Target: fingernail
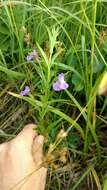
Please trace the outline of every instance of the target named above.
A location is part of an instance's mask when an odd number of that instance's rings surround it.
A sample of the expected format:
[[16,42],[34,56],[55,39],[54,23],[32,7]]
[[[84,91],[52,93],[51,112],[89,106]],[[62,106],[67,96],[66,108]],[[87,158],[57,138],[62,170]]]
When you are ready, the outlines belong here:
[[37,137],[37,142],[41,144],[43,144],[44,139],[45,138],[41,135]]

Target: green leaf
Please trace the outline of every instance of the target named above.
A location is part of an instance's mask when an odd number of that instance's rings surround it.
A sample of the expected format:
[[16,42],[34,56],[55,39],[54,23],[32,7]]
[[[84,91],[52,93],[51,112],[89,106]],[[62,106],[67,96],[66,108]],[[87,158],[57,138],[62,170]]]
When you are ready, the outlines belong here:
[[49,38],[49,40],[50,44],[49,42],[50,46],[50,54],[52,55],[54,47],[55,47],[55,45],[59,31],[59,28],[54,29],[56,28],[54,27],[53,26],[52,30],[51,32],[47,26],[46,28],[48,32]]
[[79,140],[80,140],[79,136],[75,134],[70,134],[72,135],[68,136],[67,140],[68,139],[69,146],[72,146],[73,145],[74,147]]
[[[83,130],[78,123],[75,123],[77,122],[70,117],[64,113],[57,109],[51,106],[48,106],[47,112],[48,111],[49,111],[59,116],[67,121],[69,121],[67,122],[71,124],[75,126],[74,127],[78,130],[81,135],[81,136],[84,140],[84,131]],[[16,97],[24,100],[28,102],[35,107],[37,108],[35,109],[39,109],[39,107],[43,107],[43,105],[40,101],[33,99],[29,97],[23,97],[17,94],[10,92],[9,93],[9,94]]]
[[106,53],[107,53],[107,39],[104,44],[104,47],[103,48]]
[[95,55],[93,65],[93,73],[98,73],[100,70],[101,72],[101,70],[104,66],[104,64],[99,63],[99,61],[97,57]]
[[[70,117],[64,113],[57,109],[50,106],[48,107],[51,109],[49,109],[52,113],[56,113],[55,114],[60,116],[62,118],[69,122],[70,124],[75,126],[75,127],[79,132],[80,133],[82,138],[84,139],[84,132],[80,125],[79,124],[74,121],[76,120],[74,120]],[[74,123],[75,123],[75,124],[74,125]]]
[[83,108],[75,98],[76,97],[72,96],[72,95],[67,89],[66,92],[70,98],[76,106],[80,111],[86,121],[87,121],[87,116],[85,112],[83,112]]
[[62,63],[60,63],[54,62],[53,65],[57,65],[59,67],[63,70],[71,71],[76,74],[80,79],[81,77],[81,76],[76,69],[68,65],[66,65]]
[[3,51],[7,51],[8,50],[10,45],[10,41],[8,36],[3,36],[3,39],[0,33],[0,49]]
[[13,71],[5,67],[1,66],[0,67],[0,71],[5,73],[6,74],[10,77],[12,77],[18,79],[19,77],[24,78],[26,76],[24,74],[19,72]]
[[45,53],[38,43],[36,43],[37,47],[38,48],[40,53],[46,64],[48,67],[48,59]]
[[75,91],[79,91],[83,90],[84,87],[83,84],[82,78],[75,74],[73,74],[72,77],[72,82],[74,85],[74,89]]
[[[5,34],[5,35],[9,35],[9,31],[7,27],[5,26],[7,25],[0,24],[0,33]],[[0,34],[0,35],[1,35],[2,34]]]
[[106,176],[103,183],[103,190],[107,190],[107,176]]

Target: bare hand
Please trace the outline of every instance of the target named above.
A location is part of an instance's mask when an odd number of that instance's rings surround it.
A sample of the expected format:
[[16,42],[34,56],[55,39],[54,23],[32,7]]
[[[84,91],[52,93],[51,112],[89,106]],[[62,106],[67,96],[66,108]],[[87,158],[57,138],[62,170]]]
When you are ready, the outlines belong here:
[[44,190],[46,178],[47,169],[43,167],[40,167],[42,160],[43,152],[42,154],[43,142],[43,136],[39,135],[38,137],[33,128],[36,127],[32,124],[28,124],[17,137],[10,141],[6,143],[1,144],[0,147],[0,190],[20,190],[18,189],[25,190]]

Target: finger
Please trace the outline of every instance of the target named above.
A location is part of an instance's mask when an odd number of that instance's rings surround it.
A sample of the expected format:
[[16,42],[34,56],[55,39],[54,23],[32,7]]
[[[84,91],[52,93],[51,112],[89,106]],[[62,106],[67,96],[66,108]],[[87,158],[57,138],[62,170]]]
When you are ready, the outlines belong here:
[[37,135],[37,134],[34,129],[35,127],[36,129],[36,125],[32,124],[27,124],[29,125],[26,125],[22,131],[12,140],[12,144],[14,142],[20,144],[18,145],[24,144],[22,145],[26,144],[25,145],[32,148],[32,144],[34,139]]
[[1,144],[0,145],[0,153],[3,152],[1,153],[5,152],[5,151],[7,147],[7,143],[6,142]]
[[42,163],[43,153],[43,149],[44,137],[42,135],[38,135],[40,136],[37,136],[34,140],[32,148],[32,152],[34,161],[36,164],[37,165],[38,165]]
[[43,190],[45,189],[46,180],[47,172],[47,168],[42,167],[39,172],[40,174],[41,172],[40,176],[40,180],[39,187],[38,189]]

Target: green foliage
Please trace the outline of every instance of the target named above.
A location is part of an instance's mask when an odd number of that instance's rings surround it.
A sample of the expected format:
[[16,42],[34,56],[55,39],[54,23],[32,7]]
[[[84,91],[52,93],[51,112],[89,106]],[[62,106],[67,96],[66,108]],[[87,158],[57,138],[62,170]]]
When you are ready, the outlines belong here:
[[83,82],[80,77],[76,76],[78,75],[73,74],[72,79],[72,83],[74,86],[74,90],[78,92],[79,91],[83,90],[84,87]]
[[103,189],[104,190],[106,190],[107,188],[107,176],[104,180]]
[[[107,44],[107,23],[106,19],[107,6],[105,1],[88,1],[76,0],[78,1],[60,0],[57,1],[53,0],[49,1],[45,0],[41,1],[33,0],[27,1],[13,1],[11,6],[8,1],[2,0],[0,4],[0,77],[1,81],[0,86],[0,122],[1,130],[0,135],[4,141],[14,137],[17,133],[23,127],[25,123],[34,122],[38,125],[38,132],[45,136],[46,141],[45,146],[46,153],[50,145],[54,143],[55,147],[52,154],[56,154],[55,150],[59,153],[62,147],[66,147],[69,153],[67,157],[67,162],[65,165],[58,160],[56,163],[60,165],[60,169],[50,174],[49,183],[47,189],[51,190],[56,189],[83,189],[84,185],[91,190],[92,187],[100,189],[102,181],[98,179],[107,172],[103,167],[100,173],[100,166],[102,166],[102,161],[107,153],[105,151],[106,147],[103,141],[106,137],[105,132],[107,116],[106,102],[103,97],[97,95],[99,84],[102,78],[102,72],[106,70]],[[59,73],[64,73],[65,81],[69,84],[69,88],[64,91],[55,92],[53,89],[53,83],[56,82]],[[38,56],[35,60],[28,62],[26,59],[27,55],[32,52],[36,48]],[[30,87],[30,92],[28,96],[19,96],[20,92],[26,85]],[[67,137],[61,136],[58,142],[58,136],[63,128]],[[107,188],[106,179],[104,185],[104,190]],[[86,177],[90,183],[87,185]],[[70,164],[70,170],[66,169]]]

